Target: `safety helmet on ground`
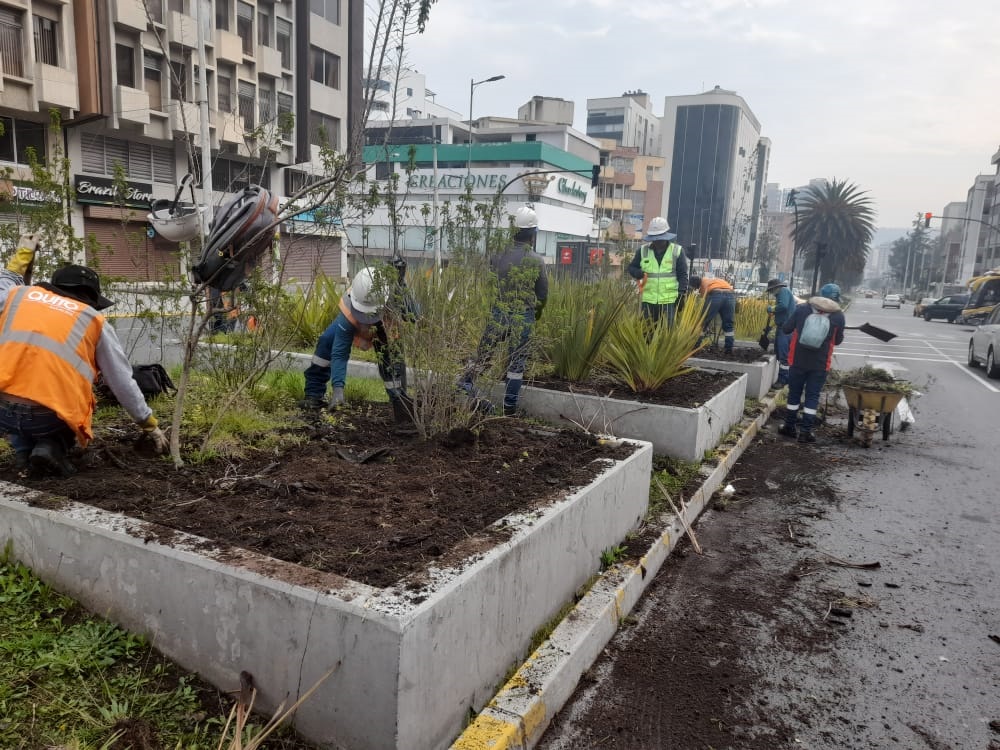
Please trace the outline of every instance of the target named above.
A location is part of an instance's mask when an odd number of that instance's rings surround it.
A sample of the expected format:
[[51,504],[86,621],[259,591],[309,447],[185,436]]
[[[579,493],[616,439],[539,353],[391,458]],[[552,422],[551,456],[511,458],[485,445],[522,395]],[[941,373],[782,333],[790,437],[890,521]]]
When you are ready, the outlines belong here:
[[538,218],[536,212],[531,208],[527,206],[522,206],[515,211],[514,216],[514,224],[517,229],[529,229],[538,227]]
[[351,284],[351,304],[356,311],[368,315],[376,313],[387,301],[387,290],[382,286],[377,285],[373,269],[366,267],[357,273]]
[[820,296],[827,298],[839,303],[841,299],[841,291],[839,285],[832,283],[827,283],[820,290]]

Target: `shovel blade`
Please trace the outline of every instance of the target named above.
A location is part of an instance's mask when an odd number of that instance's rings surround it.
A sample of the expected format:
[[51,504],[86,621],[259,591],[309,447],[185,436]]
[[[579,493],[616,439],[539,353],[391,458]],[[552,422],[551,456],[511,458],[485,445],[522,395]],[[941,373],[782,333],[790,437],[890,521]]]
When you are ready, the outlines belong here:
[[876,338],[884,342],[889,342],[898,335],[884,329],[866,323],[856,328],[860,331]]

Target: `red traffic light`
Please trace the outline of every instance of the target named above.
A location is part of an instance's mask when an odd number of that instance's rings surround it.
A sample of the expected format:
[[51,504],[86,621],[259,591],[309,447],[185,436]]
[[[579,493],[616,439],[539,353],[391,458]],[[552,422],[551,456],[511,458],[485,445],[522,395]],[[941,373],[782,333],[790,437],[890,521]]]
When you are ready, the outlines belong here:
[[925,228],[929,228],[930,221],[933,217],[932,212],[925,212],[924,215],[924,224]]

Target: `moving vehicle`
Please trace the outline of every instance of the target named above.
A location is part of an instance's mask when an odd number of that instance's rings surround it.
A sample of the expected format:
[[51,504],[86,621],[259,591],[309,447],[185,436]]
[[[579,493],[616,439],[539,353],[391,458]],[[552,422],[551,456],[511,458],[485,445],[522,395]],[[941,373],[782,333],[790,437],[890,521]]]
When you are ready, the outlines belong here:
[[884,297],[882,301],[882,308],[893,307],[897,309],[901,309],[901,297],[897,294],[889,294]]
[[913,311],[913,316],[917,317],[921,315],[924,307],[933,303],[937,300],[933,297],[924,297],[919,302],[915,303]]
[[923,307],[921,314],[925,321],[942,318],[947,319],[949,323],[953,323],[961,314],[969,299],[969,295],[954,295],[943,297]]
[[866,299],[870,299],[874,298],[875,294],[873,291],[869,290],[865,292],[865,297]]
[[987,319],[996,304],[1000,303],[1000,268],[995,268],[969,281],[969,300],[959,316],[959,322],[974,325],[978,325]]
[[987,378],[1000,378],[1000,303],[993,308],[986,320],[974,330],[969,343],[968,356],[968,366],[976,369],[981,363],[985,366]]

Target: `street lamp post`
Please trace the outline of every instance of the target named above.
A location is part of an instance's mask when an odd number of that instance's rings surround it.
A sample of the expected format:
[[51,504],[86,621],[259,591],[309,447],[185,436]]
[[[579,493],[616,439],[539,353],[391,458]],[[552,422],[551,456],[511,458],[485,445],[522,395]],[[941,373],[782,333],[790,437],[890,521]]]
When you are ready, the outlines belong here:
[[487,83],[498,81],[504,79],[505,75],[496,75],[477,82],[474,79],[470,79],[470,91],[468,147],[467,174],[466,182],[467,186],[471,184],[471,165],[472,155],[473,121],[473,101],[474,91],[477,86]]
[[795,279],[794,275],[796,258],[798,251],[798,220],[799,222],[797,199],[797,191],[793,188],[789,193],[786,202],[786,206],[790,204],[794,209],[793,251],[790,273],[789,284],[789,288],[795,290]]

